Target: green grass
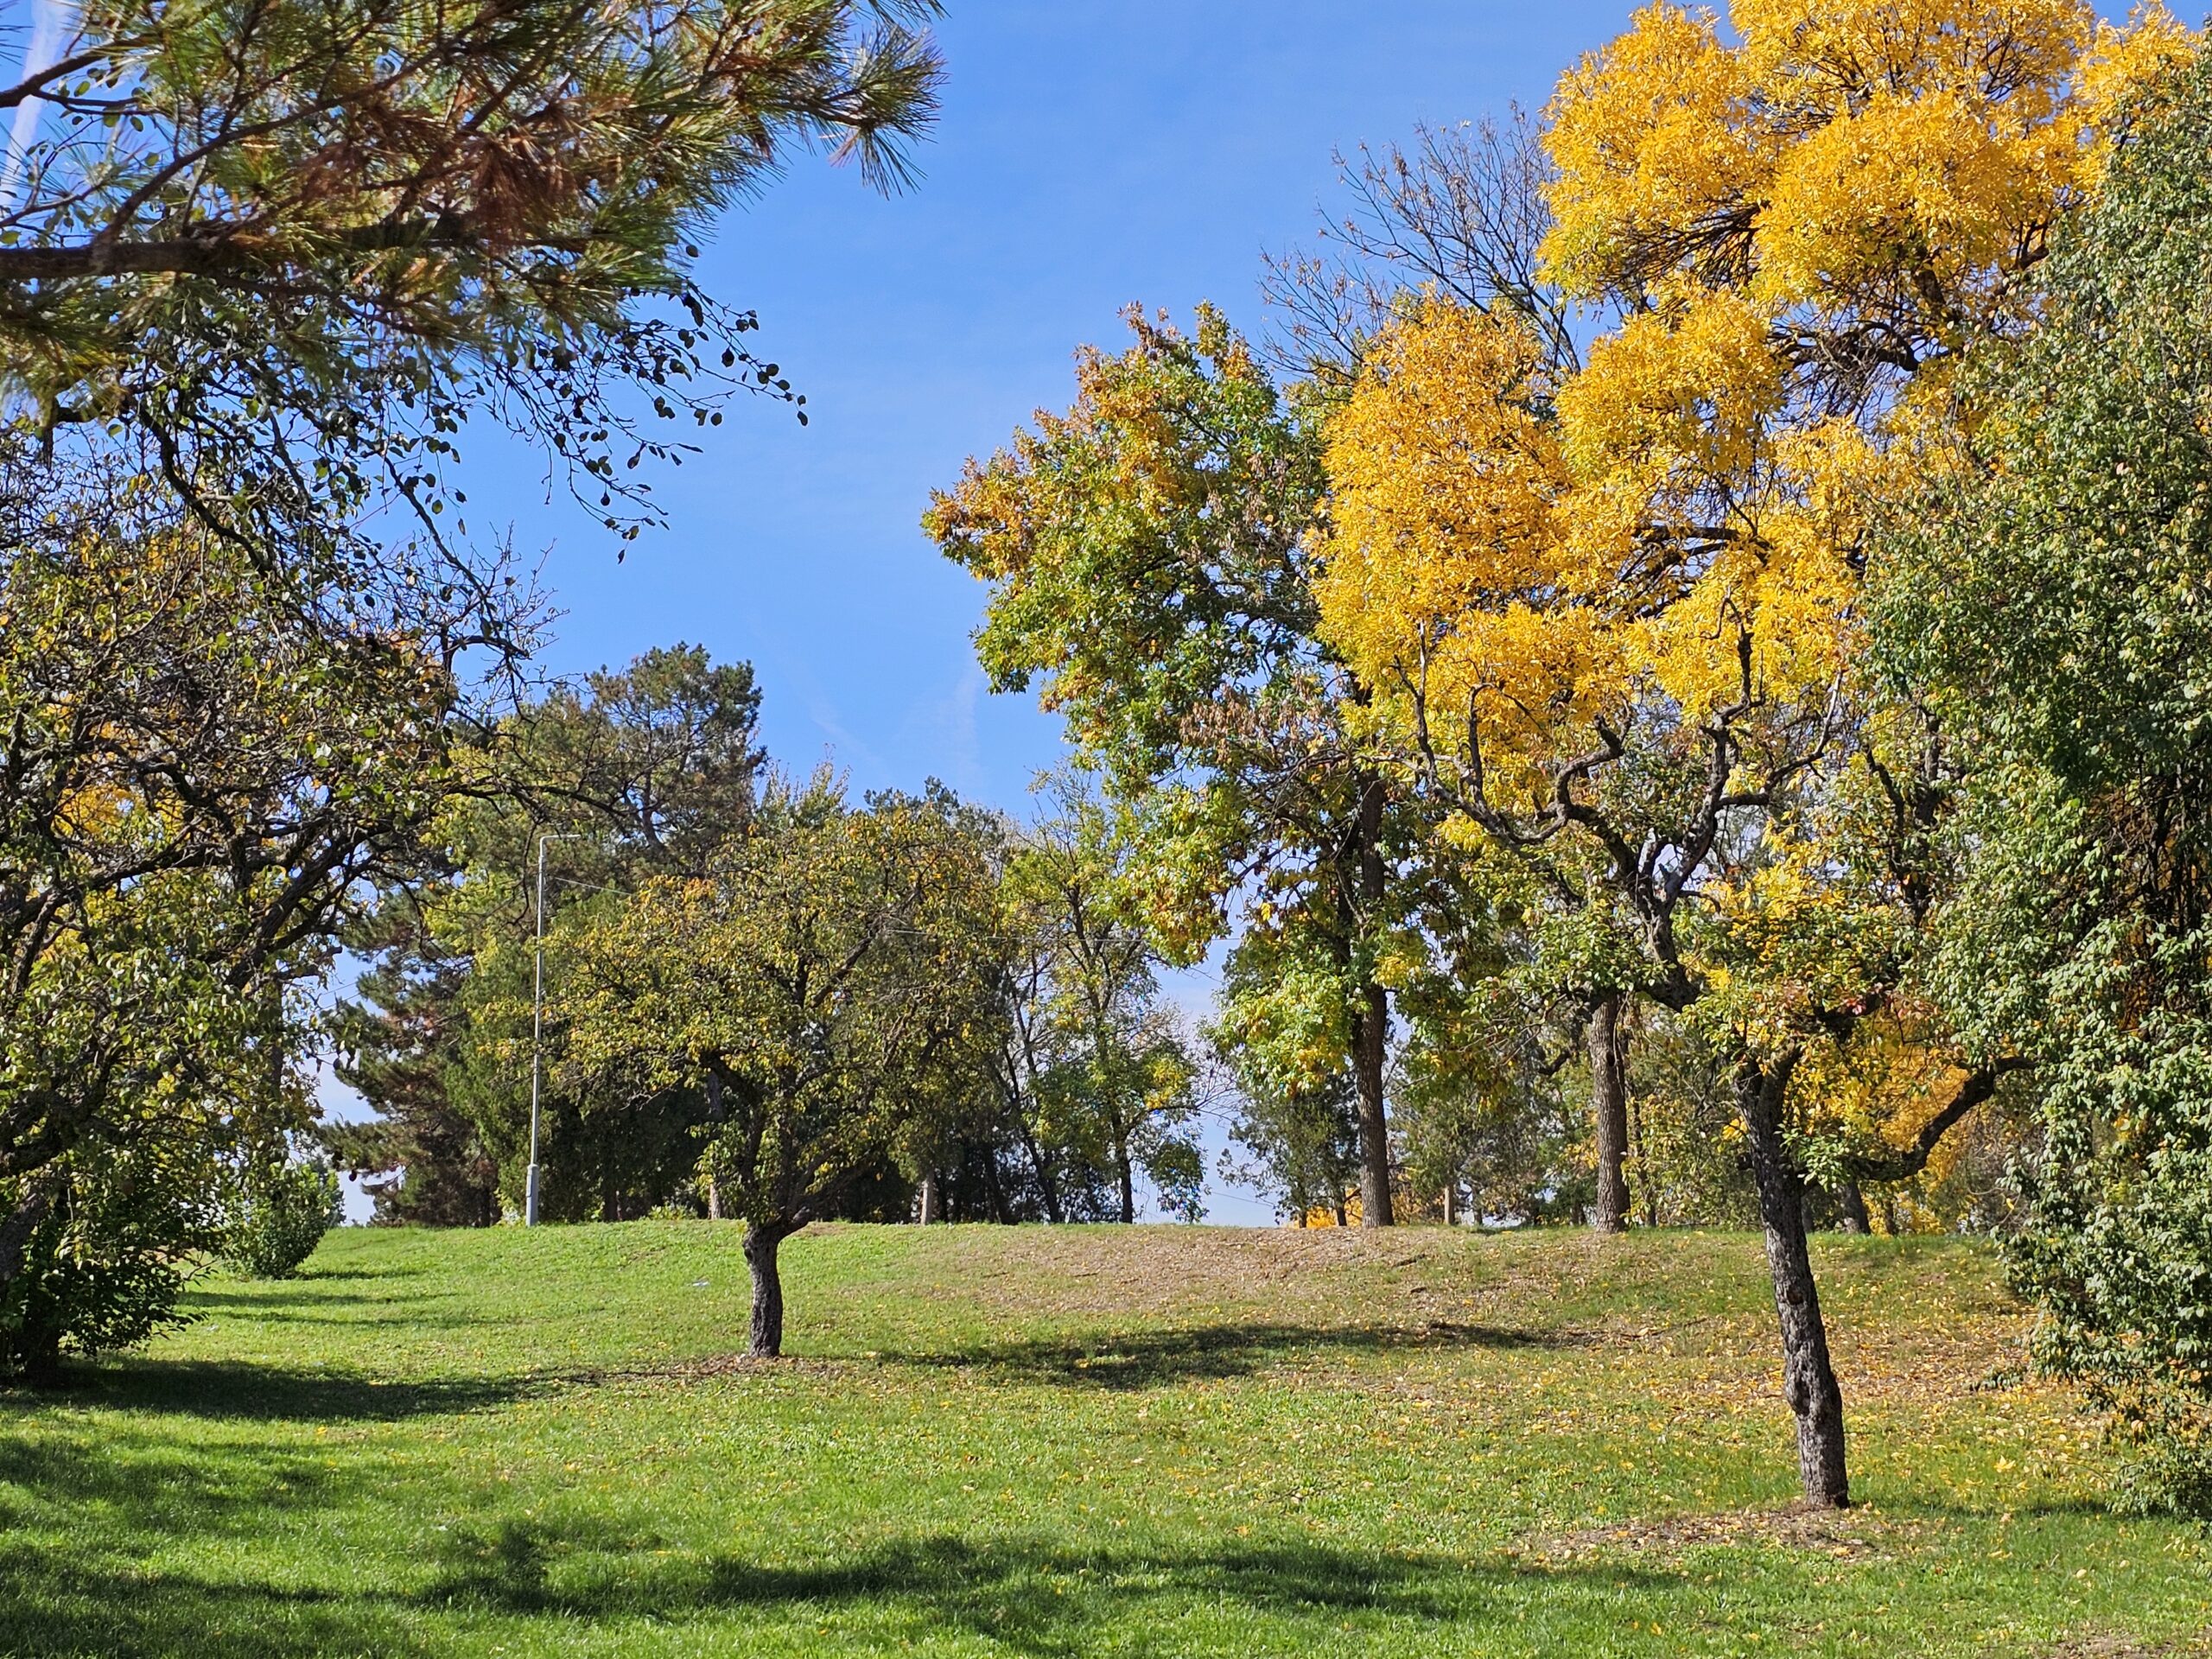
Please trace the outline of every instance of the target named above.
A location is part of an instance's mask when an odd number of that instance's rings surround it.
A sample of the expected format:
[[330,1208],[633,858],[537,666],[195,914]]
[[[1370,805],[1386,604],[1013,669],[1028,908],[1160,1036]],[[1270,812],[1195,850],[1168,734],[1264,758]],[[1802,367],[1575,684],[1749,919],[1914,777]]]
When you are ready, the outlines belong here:
[[191,1299],[200,1322],[138,1357],[81,1370],[60,1395],[0,1393],[0,1653],[119,1655],[1211,1655],[2114,1654],[2199,1650],[2212,1624],[2212,1543],[2186,1526],[2103,1514],[2096,1435],[2059,1393],[2002,1382],[2022,1329],[1980,1250],[1958,1241],[1824,1241],[1819,1255],[1850,1408],[1859,1509],[1840,1519],[1793,1514],[1794,1462],[1758,1243],[1742,1236],[1243,1233],[1211,1230],[817,1229],[785,1247],[793,1362],[742,1365],[747,1278],[732,1227],[642,1224],[451,1234],[351,1230],[331,1236],[302,1279],[274,1286],[209,1280]]

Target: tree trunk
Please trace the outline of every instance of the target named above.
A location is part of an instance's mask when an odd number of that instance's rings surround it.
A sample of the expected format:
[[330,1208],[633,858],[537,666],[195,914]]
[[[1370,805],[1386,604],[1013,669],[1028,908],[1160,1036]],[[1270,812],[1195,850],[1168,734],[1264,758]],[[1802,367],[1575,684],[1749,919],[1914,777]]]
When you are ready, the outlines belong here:
[[718,1174],[720,1135],[726,1116],[723,1080],[719,1072],[710,1068],[706,1075],[706,1091],[708,1104],[709,1143],[706,1200],[708,1218],[712,1222],[722,1219]]
[[1361,988],[1362,1006],[1354,1020],[1355,1059],[1361,1160],[1360,1188],[1363,1227],[1389,1227],[1395,1224],[1390,1180],[1389,1134],[1384,1086],[1388,1026],[1387,991],[1382,986],[1370,984]]
[[938,1178],[937,1174],[932,1172],[925,1175],[920,1185],[918,1201],[918,1222],[922,1225],[936,1224],[941,1218]]
[[1631,1093],[1630,1099],[1630,1144],[1639,1161],[1641,1196],[1644,1225],[1654,1230],[1660,1226],[1659,1185],[1654,1175],[1646,1142],[1643,1119],[1639,1103]]
[[1841,1215],[1841,1231],[1863,1236],[1871,1234],[1871,1217],[1862,1192],[1856,1181],[1847,1180],[1838,1188],[1836,1195]]
[[772,1228],[748,1222],[741,1245],[751,1273],[753,1292],[749,1355],[755,1359],[780,1358],[784,1322],[784,1301],[777,1255],[785,1233]]
[[1849,1503],[1843,1405],[1832,1363],[1809,1255],[1802,1209],[1803,1185],[1783,1142],[1783,1107],[1795,1056],[1765,1067],[1747,1058],[1738,1063],[1738,1095],[1763,1221],[1783,1349],[1784,1395],[1795,1415],[1803,1492],[1809,1503],[1842,1509]]
[[1005,1224],[1009,1219],[1007,1202],[999,1173],[997,1155],[987,1147],[982,1155],[982,1179],[994,1224]]
[[1063,1223],[1065,1217],[1056,1179],[1034,1136],[1025,1123],[1020,1127],[1020,1133],[1041,1194],[1048,1222],[1056,1224]]
[[1627,1226],[1629,1196],[1624,1171],[1628,1139],[1625,1035],[1623,1027],[1624,996],[1618,990],[1599,992],[1591,1005],[1586,1033],[1597,1156],[1597,1186],[1591,1224],[1595,1231],[1605,1234],[1623,1233]]
[[[1361,1181],[1362,1224],[1367,1229],[1394,1225],[1385,1083],[1389,1016],[1387,988],[1371,980],[1363,984],[1352,1027],[1362,1163]],[[1381,848],[1384,795],[1381,779],[1370,777],[1363,785],[1359,804],[1359,887],[1362,918],[1371,922],[1383,899],[1386,874]]]
[[1134,1185],[1132,1160],[1125,1141],[1117,1141],[1116,1147],[1116,1159],[1118,1176],[1120,1207],[1119,1222],[1124,1224],[1133,1224],[1136,1215]]

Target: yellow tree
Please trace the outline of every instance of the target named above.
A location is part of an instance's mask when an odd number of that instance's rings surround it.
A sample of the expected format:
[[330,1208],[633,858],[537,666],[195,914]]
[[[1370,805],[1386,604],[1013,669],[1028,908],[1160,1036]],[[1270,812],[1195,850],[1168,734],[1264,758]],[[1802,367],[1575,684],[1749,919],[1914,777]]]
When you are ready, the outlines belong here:
[[1859,634],[1871,512],[1924,451],[1916,438],[1951,416],[1951,366],[1976,343],[2032,324],[2035,270],[2056,219],[2094,191],[2126,90],[2192,43],[2162,11],[2114,31],[2069,0],[1742,0],[1728,20],[1660,4],[1565,76],[1548,113],[1554,222],[1544,245],[1548,274],[1573,297],[1624,318],[1563,378],[1515,322],[1434,302],[1406,316],[1372,358],[1331,431],[1333,519],[1320,595],[1325,635],[1376,692],[1375,726],[1450,804],[1470,846],[1510,850],[1580,919],[1561,942],[1624,985],[1695,1017],[1727,1045],[1764,1224],[1807,1497],[1847,1502],[1842,1411],[1804,1238],[1804,1166],[1789,1133],[1812,1078],[1852,1046],[1928,1070],[1935,1083],[1910,1094],[1925,1120],[1858,1153],[1869,1178],[1911,1173],[1948,1128],[1992,1092],[2005,1057],[1945,1053],[1910,993],[1910,943],[1936,897],[1931,849],[1948,769],[1940,728],[1862,672]]

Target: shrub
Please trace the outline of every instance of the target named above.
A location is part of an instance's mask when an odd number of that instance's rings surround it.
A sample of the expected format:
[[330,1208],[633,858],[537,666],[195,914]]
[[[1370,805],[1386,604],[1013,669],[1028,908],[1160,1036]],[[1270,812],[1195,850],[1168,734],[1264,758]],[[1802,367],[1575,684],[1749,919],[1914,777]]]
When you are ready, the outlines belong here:
[[224,1236],[222,1253],[225,1262],[244,1277],[279,1280],[292,1275],[313,1252],[327,1230],[342,1219],[342,1189],[337,1172],[326,1163],[317,1160],[276,1163],[250,1172]]
[[0,1374],[51,1382],[65,1352],[92,1356],[135,1346],[163,1328],[187,1322],[175,1304],[191,1269],[218,1237],[221,1217],[207,1179],[194,1179],[162,1154],[175,1148],[102,1144],[73,1155],[42,1175],[48,1196],[43,1215],[26,1236],[18,1268],[0,1287]]

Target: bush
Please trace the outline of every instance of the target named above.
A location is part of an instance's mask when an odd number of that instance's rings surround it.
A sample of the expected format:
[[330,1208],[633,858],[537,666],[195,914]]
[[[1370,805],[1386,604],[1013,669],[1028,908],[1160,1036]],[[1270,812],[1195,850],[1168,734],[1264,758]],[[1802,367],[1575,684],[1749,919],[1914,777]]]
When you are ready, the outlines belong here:
[[250,1173],[224,1237],[222,1254],[225,1262],[243,1277],[280,1280],[289,1276],[309,1257],[327,1231],[342,1218],[342,1188],[337,1172],[325,1162],[316,1161],[276,1163]]
[[220,1217],[207,1181],[162,1158],[162,1148],[104,1144],[81,1150],[50,1173],[48,1207],[26,1238],[18,1269],[0,1288],[0,1374],[50,1382],[65,1352],[92,1356],[135,1346],[162,1329],[187,1322],[175,1304],[195,1260],[215,1242]]

